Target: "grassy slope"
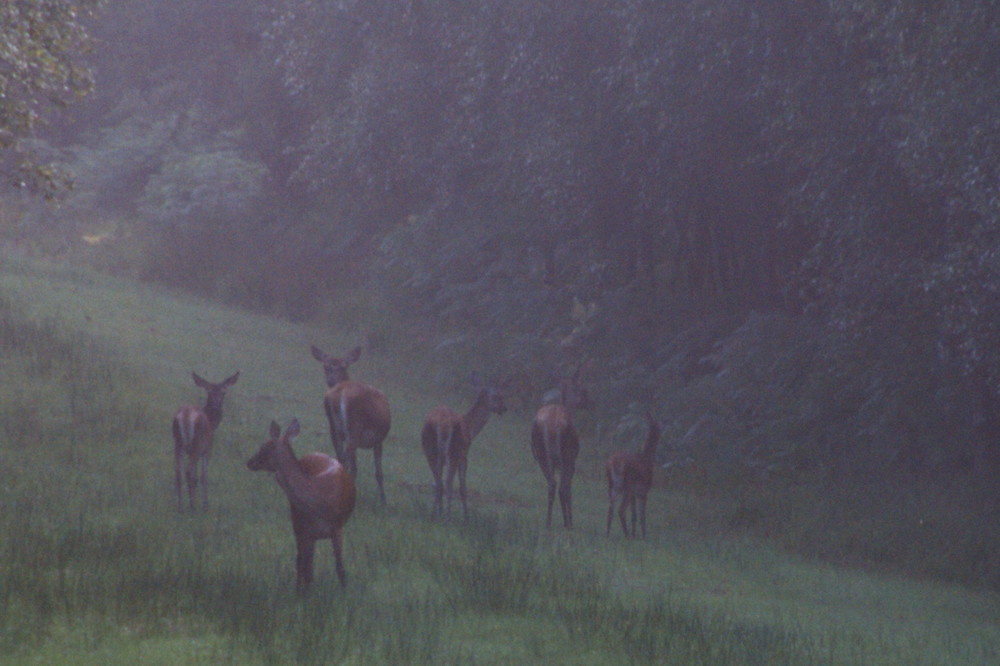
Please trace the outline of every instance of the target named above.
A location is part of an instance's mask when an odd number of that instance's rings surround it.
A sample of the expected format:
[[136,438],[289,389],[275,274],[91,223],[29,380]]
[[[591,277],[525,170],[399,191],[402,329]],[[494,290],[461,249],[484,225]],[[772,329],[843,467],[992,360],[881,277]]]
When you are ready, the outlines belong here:
[[[390,351],[370,352],[356,365],[354,376],[380,386],[391,399],[394,420],[384,459],[389,507],[376,507],[370,454],[359,455],[360,504],[346,536],[349,590],[336,589],[327,546],[318,552],[317,591],[305,602],[292,597],[293,547],[284,498],[269,477],[249,473],[242,465],[263,438],[269,420],[299,417],[304,427],[296,450],[330,450],[320,403],[322,373],[307,351],[311,342],[337,352],[356,342],[338,331],[316,331],[85,273],[21,266],[0,275],[0,291],[26,303],[32,317],[87,334],[112,363],[125,362],[135,385],[119,388],[149,422],[125,440],[80,447],[62,440],[47,450],[22,451],[14,441],[0,442],[0,462],[7,478],[0,493],[8,561],[0,604],[0,657],[21,663],[170,663],[222,661],[261,663],[289,658],[354,663],[386,661],[504,662],[542,659],[557,663],[621,663],[619,635],[649,648],[628,655],[636,662],[672,657],[677,663],[992,663],[1000,654],[997,598],[955,587],[887,578],[799,562],[758,543],[695,536],[681,516],[699,498],[658,486],[650,503],[651,537],[643,543],[604,538],[605,503],[600,467],[603,452],[588,447],[587,423],[575,491],[576,531],[544,530],[544,482],[528,451],[529,413],[494,418],[474,444],[468,480],[475,497],[471,523],[428,521],[429,476],[417,438],[423,414],[438,402],[464,403],[470,396],[423,395],[418,381]],[[203,398],[188,377],[192,369],[215,381],[237,369],[243,374],[229,395],[210,473],[212,509],[207,515],[176,514],[168,419],[176,405]]]

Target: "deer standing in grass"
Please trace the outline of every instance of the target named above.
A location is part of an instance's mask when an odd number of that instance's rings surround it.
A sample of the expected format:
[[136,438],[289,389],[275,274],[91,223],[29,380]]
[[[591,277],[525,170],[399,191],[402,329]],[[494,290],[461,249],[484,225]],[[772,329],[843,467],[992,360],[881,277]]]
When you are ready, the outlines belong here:
[[324,408],[329,424],[331,440],[338,459],[345,465],[352,476],[357,477],[356,449],[372,449],[373,453],[376,480],[381,501],[386,502],[383,484],[382,459],[382,444],[390,429],[391,421],[388,400],[382,392],[367,384],[349,379],[347,370],[349,365],[358,360],[362,347],[356,347],[344,358],[331,357],[315,346],[311,346],[311,351],[314,358],[323,364],[327,384],[329,388],[324,397]]
[[297,419],[293,419],[283,435],[277,423],[273,421],[270,426],[270,437],[246,464],[251,471],[273,471],[276,481],[288,498],[297,550],[296,565],[297,592],[305,593],[313,580],[313,563],[316,540],[331,539],[335,559],[336,571],[341,587],[347,586],[346,572],[343,562],[343,529],[355,506],[356,496],[354,479],[340,462],[322,453],[312,453],[297,459],[290,443],[301,432]]
[[477,374],[473,374],[472,382],[477,391],[477,397],[470,409],[463,416],[447,406],[437,406],[428,413],[421,434],[422,447],[435,480],[434,515],[440,514],[443,509],[443,495],[447,492],[449,514],[451,509],[453,479],[457,472],[459,480],[459,493],[462,504],[464,518],[468,519],[466,477],[469,450],[472,441],[485,426],[492,414],[502,415],[506,410],[502,388],[484,385]]
[[214,433],[222,420],[222,407],[227,388],[236,383],[240,373],[238,371],[220,383],[210,383],[192,371],[192,377],[195,384],[206,391],[206,403],[202,409],[192,405],[182,406],[174,415],[172,425],[175,461],[175,484],[179,511],[183,510],[182,491],[182,475],[186,481],[191,511],[195,511],[195,498],[197,486],[201,485],[203,509],[208,507],[207,483],[207,466],[213,443]]
[[646,538],[646,508],[648,494],[652,486],[654,467],[656,463],[656,449],[659,441],[661,430],[660,424],[647,412],[648,435],[644,445],[638,452],[616,451],[611,454],[606,463],[606,473],[608,488],[609,507],[607,515],[607,533],[609,537],[616,502],[621,501],[618,513],[625,537],[630,535],[626,520],[627,509],[631,508],[631,536],[636,537],[637,507],[641,526],[642,537]]
[[531,438],[532,453],[548,483],[547,527],[551,527],[553,506],[559,474],[558,491],[565,528],[572,528],[572,480],[575,470],[575,463],[579,450],[579,438],[572,421],[572,413],[577,409],[591,409],[593,405],[588,392],[581,379],[582,365],[571,378],[563,378],[560,382],[557,403],[544,405],[538,410],[532,427]]

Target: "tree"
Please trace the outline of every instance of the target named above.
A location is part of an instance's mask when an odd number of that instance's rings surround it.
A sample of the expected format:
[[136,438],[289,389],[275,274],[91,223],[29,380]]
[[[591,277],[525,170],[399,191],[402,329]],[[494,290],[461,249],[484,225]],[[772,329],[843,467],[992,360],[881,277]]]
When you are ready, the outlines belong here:
[[103,0],[9,0],[0,4],[0,160],[3,176],[16,186],[38,190],[48,199],[68,183],[67,176],[54,166],[40,163],[30,146],[30,140],[44,113],[53,108],[59,108],[90,91],[93,86],[92,72],[81,60],[90,45],[90,38],[82,20],[96,10]]

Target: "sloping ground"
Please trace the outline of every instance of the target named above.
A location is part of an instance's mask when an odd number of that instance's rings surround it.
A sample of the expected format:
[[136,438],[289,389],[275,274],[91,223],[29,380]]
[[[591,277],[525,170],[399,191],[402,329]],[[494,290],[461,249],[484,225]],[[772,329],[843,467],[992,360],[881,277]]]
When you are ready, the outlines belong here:
[[[530,413],[495,416],[474,444],[470,459],[471,519],[430,520],[430,477],[417,440],[424,413],[442,401],[463,409],[471,396],[427,395],[405,361],[388,349],[367,350],[352,374],[385,390],[393,407],[393,426],[386,448],[387,507],[377,505],[370,454],[359,454],[360,504],[345,539],[349,589],[336,589],[328,546],[318,550],[317,591],[305,602],[291,595],[294,553],[285,499],[270,478],[246,471],[243,463],[264,438],[270,419],[303,421],[297,452],[331,451],[320,401],[324,385],[319,365],[309,356],[309,344],[343,352],[357,342],[350,331],[320,331],[201,302],[140,285],[59,267],[14,263],[0,272],[0,295],[18,304],[19,315],[56,340],[85,341],[84,353],[58,360],[40,375],[17,361],[18,349],[5,351],[3,402],[38,405],[34,420],[21,422],[23,409],[3,411],[7,441],[1,442],[0,529],[0,659],[18,663],[177,663],[294,661],[336,663],[508,663],[527,660],[560,663],[705,663],[1000,664],[1000,605],[994,595],[805,563],[754,542],[697,535],[674,519],[700,498],[658,485],[650,501],[650,538],[638,542],[603,535],[606,503],[600,466],[603,455],[592,443],[590,422],[581,420],[584,442],[574,491],[576,530],[544,530],[545,488],[528,448]],[[202,399],[189,373],[217,380],[239,369],[242,376],[229,393],[209,474],[212,509],[206,514],[176,513],[169,420],[177,405]],[[108,417],[136,421],[120,429],[97,428],[97,417],[68,396],[94,396],[93,405],[126,405]],[[123,368],[93,374],[94,366]]]

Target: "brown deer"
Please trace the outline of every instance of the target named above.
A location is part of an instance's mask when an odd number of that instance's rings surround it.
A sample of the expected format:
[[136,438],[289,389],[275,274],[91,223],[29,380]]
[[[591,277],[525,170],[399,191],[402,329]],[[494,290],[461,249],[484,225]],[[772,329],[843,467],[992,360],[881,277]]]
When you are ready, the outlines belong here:
[[349,365],[358,360],[362,347],[356,347],[344,358],[331,357],[313,345],[311,351],[314,358],[323,364],[327,383],[329,388],[324,397],[324,407],[329,425],[332,444],[340,461],[345,464],[351,475],[357,477],[356,449],[372,449],[373,453],[376,480],[381,501],[385,503],[382,466],[382,444],[388,433],[391,423],[388,400],[382,392],[367,384],[349,379],[347,370]]
[[210,383],[192,371],[192,377],[195,384],[206,391],[206,402],[204,408],[189,405],[179,408],[173,417],[172,428],[174,443],[175,467],[175,484],[179,511],[183,510],[182,493],[182,470],[186,480],[191,511],[195,511],[195,497],[197,486],[201,485],[203,509],[208,507],[207,483],[207,466],[213,443],[214,433],[222,420],[222,408],[227,388],[236,383],[240,373],[238,371],[220,383]]
[[443,509],[443,496],[447,490],[449,514],[451,509],[452,487],[455,474],[459,476],[459,494],[462,502],[464,518],[468,519],[467,502],[466,473],[471,442],[485,426],[492,414],[502,415],[507,409],[504,402],[503,385],[499,388],[483,384],[478,375],[474,373],[472,379],[473,385],[477,391],[477,397],[470,409],[463,416],[447,406],[437,406],[427,414],[421,435],[422,447],[435,480],[434,515],[440,514]]
[[577,409],[591,409],[593,405],[588,392],[581,379],[582,365],[571,378],[563,378],[558,389],[558,403],[546,404],[537,411],[531,434],[532,453],[548,483],[547,527],[551,527],[553,503],[557,487],[557,472],[559,476],[558,490],[565,528],[572,528],[572,480],[575,470],[575,463],[579,450],[579,438],[572,422],[572,412]]
[[644,444],[639,452],[616,451],[611,454],[606,463],[609,505],[607,516],[607,533],[609,537],[616,502],[620,501],[619,515],[622,528],[626,537],[630,535],[626,522],[626,509],[631,507],[631,536],[636,537],[637,504],[643,539],[646,537],[646,507],[648,494],[652,486],[654,468],[656,461],[656,451],[661,431],[660,424],[647,412],[648,435]]
[[297,459],[290,443],[301,432],[297,419],[293,419],[282,436],[278,423],[271,421],[270,437],[246,464],[251,471],[269,471],[274,473],[276,481],[288,498],[297,550],[296,565],[297,592],[305,593],[313,580],[313,563],[316,541],[331,538],[334,553],[337,576],[342,587],[346,586],[347,579],[343,559],[343,529],[355,506],[356,496],[354,480],[341,463],[323,453],[312,453]]

